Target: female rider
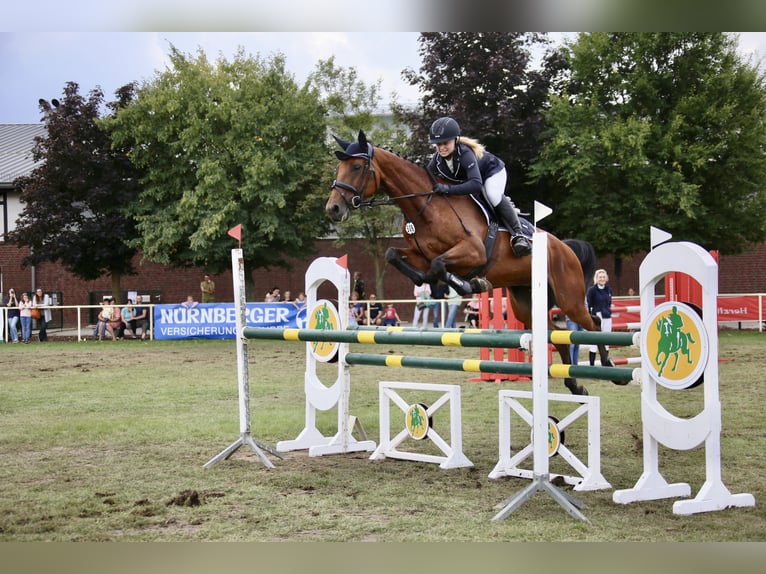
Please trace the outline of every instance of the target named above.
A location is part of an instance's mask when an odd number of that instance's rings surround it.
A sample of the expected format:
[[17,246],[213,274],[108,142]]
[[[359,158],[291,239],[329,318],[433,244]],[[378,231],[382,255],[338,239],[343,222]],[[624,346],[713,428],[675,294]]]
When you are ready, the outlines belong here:
[[509,197],[505,193],[507,175],[504,163],[497,157],[486,151],[483,145],[474,139],[460,136],[460,126],[452,117],[443,117],[434,121],[429,132],[429,144],[436,144],[436,153],[432,157],[428,165],[428,171],[452,184],[436,184],[434,191],[444,194],[467,195],[478,195],[482,192],[493,208],[501,224],[508,229],[511,235],[511,246],[515,255],[521,257],[531,253],[530,243],[522,233],[521,225],[515,208]]

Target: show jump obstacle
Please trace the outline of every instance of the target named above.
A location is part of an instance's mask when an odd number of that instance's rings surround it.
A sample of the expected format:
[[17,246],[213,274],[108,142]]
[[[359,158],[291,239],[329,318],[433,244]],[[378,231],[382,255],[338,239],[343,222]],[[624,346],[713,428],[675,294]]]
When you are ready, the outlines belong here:
[[[644,472],[633,489],[615,491],[613,500],[620,503],[690,495],[689,484],[667,484],[658,469],[658,444],[683,451],[705,443],[707,480],[695,499],[675,502],[673,513],[690,514],[737,506],[754,506],[754,497],[749,494],[731,495],[721,482],[720,461],[721,408],[718,394],[716,301],[717,291],[717,265],[701,247],[688,243],[667,243],[652,250],[640,268],[641,333],[597,333],[547,330],[547,233],[538,230],[533,238],[532,267],[532,331],[435,329],[426,331],[401,328],[348,328],[347,319],[351,278],[344,258],[317,258],[306,271],[307,324],[305,329],[255,328],[245,327],[244,275],[241,250],[232,250],[237,314],[237,355],[239,380],[240,438],[204,466],[208,467],[227,458],[243,444],[249,445],[267,468],[274,468],[263,450],[281,458],[280,451],[307,450],[310,456],[375,450],[370,459],[389,457],[440,463],[443,469],[473,465],[461,451],[460,386],[394,382],[380,382],[381,445],[352,436],[355,429],[364,434],[357,420],[349,414],[350,379],[349,366],[358,365],[419,368],[532,376],[533,392],[509,391],[500,392],[500,460],[489,477],[518,476],[533,479],[526,488],[501,503],[494,520],[504,519],[537,491],[545,491],[572,516],[585,521],[582,502],[551,484],[549,472],[550,438],[587,412],[588,416],[588,465],[582,463],[562,444],[559,451],[581,476],[564,478],[581,491],[612,487],[600,474],[599,404],[596,397],[565,397],[548,393],[548,377],[580,377],[641,382],[642,387],[642,418],[644,438]],[[247,341],[251,338],[306,342],[305,397],[305,427],[294,440],[278,442],[276,451],[250,437]],[[521,348],[532,351],[532,363],[357,353],[348,352],[348,343]],[[549,364],[547,351],[550,342],[641,346],[641,369]],[[655,285],[669,273],[683,272],[703,284],[703,320],[688,305],[678,302],[656,304]],[[691,387],[704,374],[705,409],[691,420],[675,418],[658,402],[656,383],[675,390]],[[532,427],[531,447],[510,458],[510,410],[514,411]],[[408,435],[416,440],[428,437],[443,451],[445,457],[407,453],[396,448]],[[435,410],[450,403],[451,445],[425,424]],[[442,393],[434,405],[409,404],[397,393],[407,389]],[[548,416],[548,401],[567,399],[581,406],[560,422]],[[316,414],[337,408],[337,433],[325,437],[316,427]],[[390,438],[389,401],[404,411],[407,422],[405,430]],[[336,378],[328,387],[318,377],[317,364],[337,362]],[[337,293],[339,314],[332,302],[318,298],[318,287],[328,281]],[[516,469],[515,463],[531,454],[534,462],[533,471]],[[535,224],[552,212],[548,207],[535,202]],[[670,235],[652,228],[652,247],[670,239]],[[532,398],[532,412],[525,411],[517,399]]]
[[[719,510],[729,507],[749,507],[755,504],[753,494],[731,494],[721,480],[720,448],[721,406],[719,397],[717,312],[718,266],[712,256],[700,246],[687,242],[664,243],[671,235],[652,227],[652,249],[640,266],[639,272],[642,330],[642,384],[641,407],[643,428],[644,472],[632,489],[618,490],[613,493],[614,502],[625,504],[636,501],[690,496],[690,485],[685,483],[668,484],[659,470],[659,444],[677,450],[688,450],[705,443],[706,480],[694,499],[676,501],[673,505],[673,513],[683,515]],[[660,404],[657,392],[657,383],[671,390],[687,388],[695,382],[704,373],[704,407],[702,412],[690,419],[682,419],[673,415]],[[669,274],[682,271],[702,286],[702,318],[687,304],[675,301],[656,304],[655,286]]]

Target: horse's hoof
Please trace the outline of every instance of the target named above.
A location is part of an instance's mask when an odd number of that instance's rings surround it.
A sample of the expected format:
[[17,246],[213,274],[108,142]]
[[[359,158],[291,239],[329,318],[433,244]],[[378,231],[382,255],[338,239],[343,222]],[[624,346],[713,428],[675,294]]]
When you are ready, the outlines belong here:
[[483,278],[474,278],[470,280],[470,284],[472,288],[473,293],[480,293],[489,292],[493,290],[493,286],[487,279]]
[[574,379],[565,379],[565,386],[569,389],[571,394],[575,395],[588,396],[589,394],[586,388],[582,385],[577,384]]
[[624,386],[630,383],[630,381],[620,380],[611,380],[612,383],[619,386]]

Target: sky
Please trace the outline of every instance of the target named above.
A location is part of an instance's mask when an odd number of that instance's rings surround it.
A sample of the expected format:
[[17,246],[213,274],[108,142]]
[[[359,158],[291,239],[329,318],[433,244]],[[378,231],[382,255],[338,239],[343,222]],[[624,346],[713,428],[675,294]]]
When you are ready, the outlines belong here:
[[[108,31],[85,31],[63,32],[35,31],[0,32],[0,118],[0,124],[17,123],[37,123],[41,119],[37,100],[59,98],[67,81],[75,81],[85,97],[92,88],[100,85],[107,101],[111,100],[115,90],[130,81],[146,82],[167,65],[171,44],[183,52],[193,54],[201,47],[210,61],[222,56],[229,61],[240,46],[248,53],[266,58],[277,53],[284,54],[287,69],[301,84],[319,60],[335,56],[337,65],[355,68],[367,84],[381,79],[383,102],[388,103],[393,92],[400,103],[414,103],[420,98],[417,89],[402,80],[401,71],[408,67],[418,69],[421,63],[418,53],[418,32],[200,32]],[[740,33],[740,49],[743,55],[766,60],[766,32]],[[553,38],[560,39],[564,34],[555,34]]]
[[335,56],[336,65],[356,68],[362,80],[369,84],[381,79],[383,101],[388,102],[393,91],[401,103],[413,102],[418,99],[417,89],[401,80],[401,71],[407,67],[419,68],[417,32],[380,32],[372,33],[350,32],[255,32],[249,33],[227,32],[13,32],[0,35],[0,123],[36,123],[41,119],[37,100],[59,98],[67,81],[77,82],[82,96],[97,86],[101,86],[107,101],[111,100],[116,89],[132,81],[146,82],[167,66],[171,44],[184,53],[195,54],[200,47],[211,62],[222,56],[230,61],[240,46],[249,54],[267,58],[278,53],[284,54],[287,69],[301,85],[319,60]]

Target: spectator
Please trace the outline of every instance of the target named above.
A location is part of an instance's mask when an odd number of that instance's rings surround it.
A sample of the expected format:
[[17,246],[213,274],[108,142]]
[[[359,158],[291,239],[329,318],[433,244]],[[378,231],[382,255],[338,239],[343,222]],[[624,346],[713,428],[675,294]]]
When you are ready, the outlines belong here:
[[117,338],[120,339],[124,339],[126,330],[131,330],[133,339],[137,338],[135,330],[135,324],[133,321],[133,302],[131,299],[127,299],[126,306],[122,308],[121,313],[122,321],[119,327]]
[[47,331],[47,325],[51,320],[52,317],[50,309],[48,308],[51,304],[51,300],[48,294],[44,294],[42,288],[37,288],[32,300],[32,308],[38,308],[40,312],[40,319],[38,320],[39,330],[38,337],[40,342],[45,342],[48,340]]
[[[579,365],[579,356],[580,344],[570,344],[570,355],[571,365]],[[572,320],[566,315],[566,329],[572,331],[582,331],[583,329],[580,325]]]
[[183,307],[189,309],[195,308],[199,303],[195,301],[192,295],[188,295],[186,301],[185,301],[180,305]]
[[203,280],[200,284],[201,298],[201,303],[211,303],[215,302],[215,283],[211,279],[209,274],[204,274]]
[[465,310],[465,320],[467,324],[467,327],[474,328],[479,328],[479,314],[480,306],[478,294],[473,294],[472,299],[466,303]]
[[358,296],[356,292],[351,293],[351,299],[353,303],[353,311],[355,320],[357,325],[366,325],[367,321],[365,305],[358,300]]
[[446,299],[449,288],[446,284],[437,282],[430,285],[431,291],[431,297],[433,301],[433,327],[436,328],[444,326],[440,324],[439,318],[443,315],[443,307],[446,311],[446,305],[442,302]]
[[358,326],[358,323],[356,317],[355,305],[353,302],[349,302],[348,311],[348,327],[354,327]]
[[141,328],[141,340],[145,340],[149,327],[149,323],[148,308],[141,306],[133,306],[133,313],[131,321],[134,335],[138,336],[137,330]]
[[377,299],[375,294],[371,294],[369,297],[369,325],[381,325],[383,321],[383,308],[381,304]]
[[31,300],[26,292],[24,292],[18,306],[19,306],[20,318],[22,329],[22,342],[26,344],[30,343],[31,333],[31,327],[32,321],[31,310],[33,305]]
[[384,326],[396,326],[400,325],[401,321],[398,314],[396,309],[393,303],[388,303],[384,312]]
[[413,292],[416,301],[412,325],[417,328],[422,316],[422,328],[428,328],[428,322],[429,310],[428,303],[431,297],[430,285],[424,282],[422,285],[414,287]]
[[462,301],[462,296],[451,286],[449,286],[447,297],[447,302],[448,314],[445,327],[450,328],[457,328],[456,319],[458,311]]
[[267,292],[264,298],[264,302],[268,302],[275,303],[281,301],[281,296],[280,289],[275,286],[268,292]]
[[304,292],[300,292],[298,296],[293,302],[293,304],[299,311],[305,308],[307,304],[306,296]]
[[361,273],[357,271],[353,275],[352,292],[356,292],[358,300],[363,300],[365,297],[365,286],[364,281]]
[[[593,280],[594,284],[586,291],[586,302],[590,315],[599,317],[601,332],[611,332],[612,328],[611,308],[612,302],[612,288],[607,284],[609,279],[606,270],[602,269],[598,269],[594,274]],[[595,359],[598,348],[595,344],[589,347],[589,362],[592,367],[595,363]],[[607,353],[606,362],[612,363],[608,358],[608,351],[609,347],[605,346]]]
[[116,322],[118,326],[121,321],[121,317],[119,314],[119,309],[115,308],[112,297],[106,297],[102,302],[102,309],[98,316],[95,333],[99,341],[102,341],[107,332],[110,336],[114,342],[116,339],[114,328]]
[[291,302],[293,301],[290,290],[286,290],[282,299],[282,302]]
[[4,301],[4,305],[8,308],[7,312],[9,335],[9,340],[13,343],[19,343],[18,330],[20,325],[19,320],[20,315],[19,310],[19,303],[15,293],[15,290],[11,288],[8,293],[8,297]]

